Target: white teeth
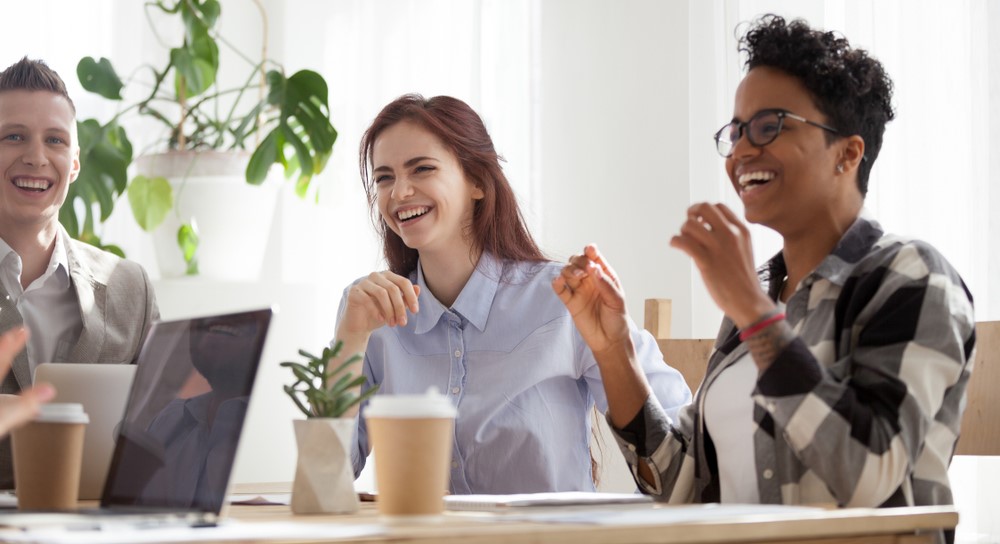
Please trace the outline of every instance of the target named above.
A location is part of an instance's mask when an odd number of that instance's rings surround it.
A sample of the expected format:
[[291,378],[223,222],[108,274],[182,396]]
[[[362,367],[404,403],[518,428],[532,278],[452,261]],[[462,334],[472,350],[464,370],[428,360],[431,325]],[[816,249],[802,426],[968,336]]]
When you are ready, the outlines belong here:
[[427,213],[430,209],[427,207],[419,207],[397,212],[397,217],[401,220],[406,220]]
[[49,186],[49,182],[45,180],[24,178],[15,178],[13,181],[16,186],[20,188],[29,189],[46,190]]
[[764,171],[757,171],[753,172],[745,173],[739,176],[738,182],[745,189],[751,182],[764,182],[769,181],[775,177],[774,172]]

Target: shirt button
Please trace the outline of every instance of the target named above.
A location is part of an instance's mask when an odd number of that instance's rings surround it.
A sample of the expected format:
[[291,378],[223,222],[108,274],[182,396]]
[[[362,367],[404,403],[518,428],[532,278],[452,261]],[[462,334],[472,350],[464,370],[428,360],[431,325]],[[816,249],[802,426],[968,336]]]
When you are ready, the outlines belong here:
[[456,395],[459,394],[460,390],[460,388],[458,387],[453,387],[451,391],[452,393]]
[[762,474],[763,478],[768,480],[772,478],[773,476],[773,471],[770,469],[765,469]]
[[454,355],[456,358],[461,357],[462,352],[460,350],[456,350],[454,353]]

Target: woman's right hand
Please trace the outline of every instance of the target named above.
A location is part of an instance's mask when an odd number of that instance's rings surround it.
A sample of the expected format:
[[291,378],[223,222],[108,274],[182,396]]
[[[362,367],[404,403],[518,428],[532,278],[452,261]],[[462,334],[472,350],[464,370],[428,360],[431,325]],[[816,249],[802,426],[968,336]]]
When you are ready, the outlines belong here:
[[553,289],[569,311],[579,332],[596,356],[606,351],[626,345],[630,339],[623,289],[616,274],[595,245],[586,246],[582,255],[574,255],[552,283]]
[[338,327],[337,337],[342,340],[367,338],[372,331],[384,325],[391,326],[405,326],[407,322],[407,310],[415,314],[419,311],[418,298],[420,287],[411,283],[408,279],[389,271],[371,272],[371,274],[348,289],[346,306]]

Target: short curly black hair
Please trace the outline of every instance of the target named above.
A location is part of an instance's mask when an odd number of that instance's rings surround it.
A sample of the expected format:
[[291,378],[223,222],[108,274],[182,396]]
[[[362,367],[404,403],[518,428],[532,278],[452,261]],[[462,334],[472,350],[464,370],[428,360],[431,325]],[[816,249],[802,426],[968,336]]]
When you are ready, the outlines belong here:
[[[745,65],[748,71],[759,66],[776,68],[799,79],[812,95],[818,109],[828,117],[828,123],[845,135],[859,134],[865,142],[865,158],[859,166],[857,183],[862,196],[866,195],[870,170],[880,151],[885,125],[894,118],[894,111],[891,103],[893,84],[880,62],[872,57],[864,50],[851,47],[847,39],[833,32],[812,29],[805,20],[797,19],[787,22],[780,16],[769,14],[754,20],[739,41],[739,51],[748,55]],[[828,133],[831,142],[838,137]]]

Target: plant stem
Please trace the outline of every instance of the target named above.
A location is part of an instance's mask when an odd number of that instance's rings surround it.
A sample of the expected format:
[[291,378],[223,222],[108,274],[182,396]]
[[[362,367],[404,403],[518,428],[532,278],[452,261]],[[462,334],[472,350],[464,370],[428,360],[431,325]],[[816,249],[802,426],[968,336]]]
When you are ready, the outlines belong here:
[[[266,86],[266,74],[264,68],[264,59],[267,59],[268,37],[268,21],[265,10],[260,0],[253,0],[261,15],[263,40],[262,38],[261,64],[259,64],[260,82],[259,101],[264,102],[264,90]],[[255,121],[256,126],[255,141],[254,147],[260,146],[260,140],[261,116],[258,114]]]

